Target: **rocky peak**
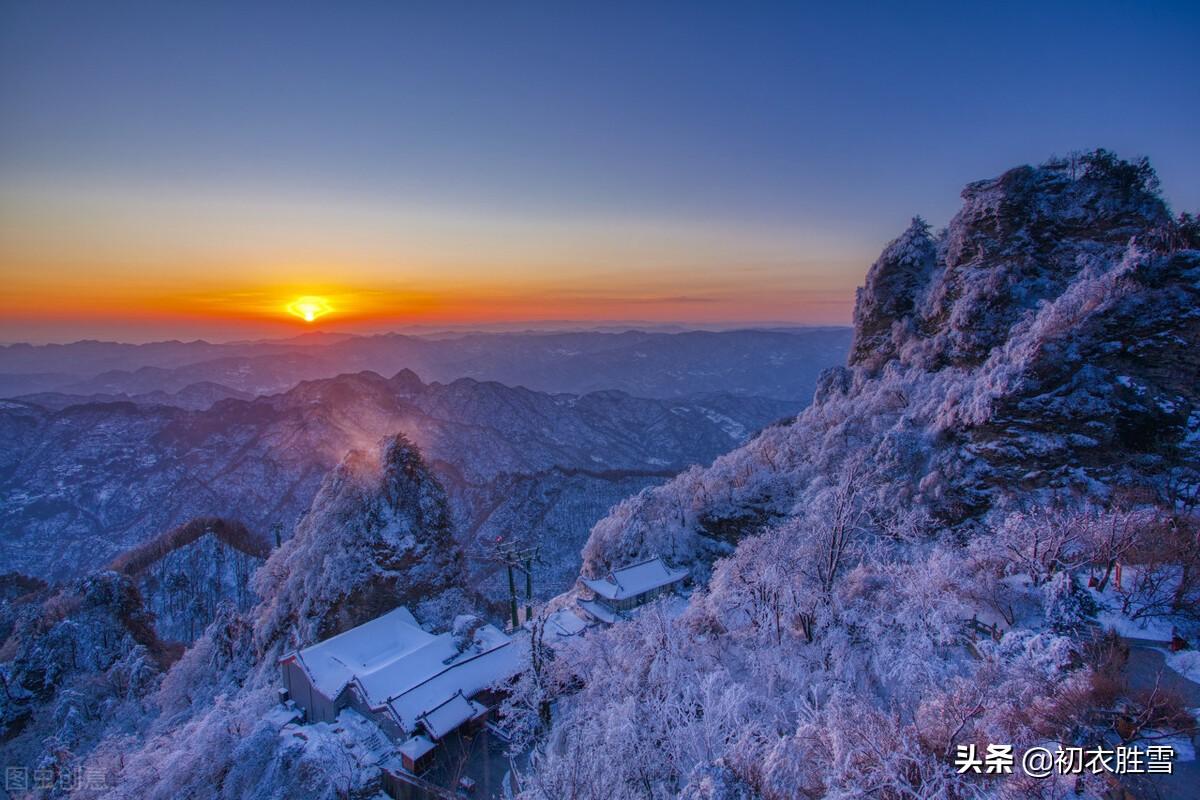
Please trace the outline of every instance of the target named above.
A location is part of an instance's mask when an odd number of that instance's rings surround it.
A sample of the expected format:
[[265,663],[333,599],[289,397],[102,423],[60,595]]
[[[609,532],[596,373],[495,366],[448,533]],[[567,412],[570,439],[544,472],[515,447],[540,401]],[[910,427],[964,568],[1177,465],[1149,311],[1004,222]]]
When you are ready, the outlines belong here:
[[275,552],[256,576],[256,591],[264,600],[256,634],[261,645],[268,647],[286,637],[296,640],[288,644],[308,644],[364,622],[401,604],[435,603],[463,583],[462,552],[454,540],[445,490],[425,464],[417,448],[400,434],[385,438],[374,451],[352,451],[325,480],[291,539]]
[[936,263],[936,245],[928,224],[919,217],[914,217],[908,229],[899,237],[887,245],[880,257],[869,270],[864,285],[857,291],[854,318],[854,339],[850,355],[851,362],[876,366],[894,355],[895,343],[902,331],[893,331],[894,326],[902,326],[913,315],[920,292],[926,287]]
[[1104,504],[1120,493],[1170,498],[1200,485],[1200,251],[1200,226],[1187,214],[1174,221],[1158,194],[1153,171],[1145,161],[1127,162],[1100,151],[1035,167],[1021,167],[966,187],[963,207],[944,232],[934,236],[919,218],[881,253],[858,296],[854,345],[847,367],[826,370],[817,384],[814,401],[791,425],[772,427],[704,469],[689,470],[666,485],[629,498],[593,527],[583,555],[587,574],[656,553],[688,565],[698,578],[735,543],[819,503],[833,475],[852,476],[869,502],[900,514],[914,513],[965,536],[993,515],[1066,497]]
[[405,368],[395,374],[389,381],[398,396],[409,398],[413,397],[421,393],[426,387],[424,383],[415,371]]
[[962,193],[963,207],[935,241],[919,218],[901,237],[889,245],[869,273],[855,305],[855,343],[849,363],[875,371],[891,360],[928,369],[977,366],[1009,338],[1014,325],[1039,305],[1058,296],[1082,271],[1112,268],[1132,242],[1153,240],[1176,225],[1157,191],[1157,179],[1147,161],[1124,162],[1103,149],[1085,154],[1012,169],[997,178],[970,183]]

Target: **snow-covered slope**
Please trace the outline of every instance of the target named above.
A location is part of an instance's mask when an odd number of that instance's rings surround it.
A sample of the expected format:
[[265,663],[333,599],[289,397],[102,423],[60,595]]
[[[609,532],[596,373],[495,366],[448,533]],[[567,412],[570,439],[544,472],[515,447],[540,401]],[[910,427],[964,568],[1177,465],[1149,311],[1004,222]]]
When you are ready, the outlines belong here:
[[[1126,667],[1127,649],[1100,625],[1116,618],[1123,630],[1176,631],[1192,641],[1200,634],[1200,452],[1200,227],[1190,215],[1174,219],[1156,194],[1154,174],[1144,162],[1126,163],[1102,151],[1008,172],[966,187],[962,211],[937,235],[919,220],[883,250],[858,297],[854,348],[847,365],[824,374],[809,408],[729,454],[625,501],[593,528],[583,556],[588,577],[653,553],[690,568],[699,585],[684,608],[658,603],[607,629],[590,632],[523,685],[511,704],[514,735],[536,745],[524,800],[576,795],[690,799],[1107,797],[1110,775],[1029,777],[1020,772],[1020,755],[1028,748],[1124,743],[1141,748],[1196,725],[1185,698],[1166,700],[1156,681]],[[978,775],[955,767],[956,752],[1012,744],[1018,764],[1011,775]],[[1187,789],[1158,781],[1163,796],[1190,797]],[[528,712],[554,702],[551,725]]]
[[304,383],[286,393],[252,400],[228,399],[202,411],[127,403],[87,403],[55,411],[30,404],[7,404],[0,408],[0,432],[11,445],[0,452],[0,561],[7,569],[63,580],[97,567],[169,529],[196,517],[217,516],[240,520],[261,535],[281,524],[285,539],[313,497],[324,475],[352,448],[370,448],[383,436],[402,431],[420,446],[449,492],[457,529],[464,544],[501,535],[569,542],[572,563],[591,524],[625,493],[661,481],[690,464],[705,462],[741,443],[750,432],[798,408],[796,403],[719,395],[680,400],[644,400],[617,392],[553,395],[465,379],[446,384],[426,384],[408,370],[387,379],[369,372]]
[[61,753],[88,752],[107,732],[125,730],[146,710],[146,699],[161,678],[162,672],[179,653],[160,642],[132,579],[114,572],[99,572],[50,595],[31,597],[3,612],[12,615],[10,633],[0,649],[0,676],[4,685],[0,695],[0,724],[6,757],[12,765],[30,769],[54,769]]
[[217,518],[197,518],[162,534],[139,546],[122,554],[110,564],[108,568],[132,577],[152,618],[158,637],[171,642],[191,643],[219,614],[226,603],[238,611],[247,611],[257,600],[251,588],[251,577],[271,552],[272,542],[236,521]]
[[968,529],[992,512],[1042,499],[1050,490],[1111,501],[1115,492],[1158,491],[1171,482],[1195,483],[1200,423],[1200,256],[1194,223],[1174,221],[1156,194],[1153,174],[1144,163],[1129,164],[1102,153],[1018,169],[965,188],[963,208],[937,236],[919,219],[883,251],[858,294],[854,343],[848,365],[823,374],[813,402],[792,424],[776,426],[706,469],[692,469],[668,484],[631,498],[595,526],[585,550],[585,570],[595,575],[612,565],[654,552],[697,564],[701,570],[739,538],[814,501],[849,463],[858,464],[858,483],[890,507],[927,514],[940,525]]
[[[324,726],[313,726],[300,736],[280,733],[287,718],[276,705],[277,659],[288,648],[308,645],[368,620],[401,603],[411,603],[423,624],[437,624],[471,609],[464,599],[461,553],[451,537],[446,494],[411,443],[397,435],[368,450],[352,452],[327,476],[293,537],[270,555],[252,587],[262,600],[244,612],[224,603],[202,636],[183,654],[160,643],[132,578],[117,572],[97,573],[69,589],[25,603],[15,612],[19,619],[0,656],[0,733],[13,763],[54,772],[52,796],[281,798],[346,796],[343,781],[365,797],[380,789],[378,769],[360,761],[362,744]],[[185,528],[175,536],[167,556],[213,536],[208,532],[192,539]],[[115,566],[129,570],[155,562],[139,551]],[[69,784],[57,778],[74,770],[88,771],[90,783]],[[195,527],[213,529],[215,520]]]

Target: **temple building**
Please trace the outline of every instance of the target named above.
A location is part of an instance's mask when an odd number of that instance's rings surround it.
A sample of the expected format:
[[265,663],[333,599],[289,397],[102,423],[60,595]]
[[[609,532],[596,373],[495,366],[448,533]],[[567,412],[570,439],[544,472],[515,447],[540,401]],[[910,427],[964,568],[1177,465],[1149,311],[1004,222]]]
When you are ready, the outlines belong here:
[[288,697],[304,712],[306,722],[333,722],[342,710],[350,707],[372,722],[393,740],[404,769],[418,775],[430,766],[441,740],[465,726],[478,726],[486,719],[497,698],[492,689],[518,672],[521,663],[511,638],[491,625],[465,617],[474,624],[456,625],[456,632],[433,635],[422,629],[407,608],[399,607],[389,613],[309,647],[284,655],[279,662]]
[[577,605],[590,616],[602,622],[611,624],[629,612],[663,595],[674,593],[687,579],[690,573],[685,569],[671,569],[662,559],[655,557],[610,572],[601,579],[581,579],[583,584],[593,593],[593,599],[580,599]]

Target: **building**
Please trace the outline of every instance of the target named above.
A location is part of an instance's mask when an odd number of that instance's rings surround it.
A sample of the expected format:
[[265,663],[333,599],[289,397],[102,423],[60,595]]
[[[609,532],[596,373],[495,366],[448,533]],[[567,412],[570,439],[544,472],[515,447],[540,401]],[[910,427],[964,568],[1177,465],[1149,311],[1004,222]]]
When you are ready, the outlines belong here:
[[396,750],[405,769],[419,775],[432,764],[440,741],[453,732],[482,723],[496,701],[490,688],[514,675],[519,670],[519,657],[510,637],[491,625],[480,624],[457,635],[450,633],[434,635],[422,630],[407,608],[399,607],[389,613],[319,643],[283,656],[279,663],[288,695],[304,713],[307,722],[333,722],[341,710],[350,707],[376,724],[396,743]]
[[656,557],[609,572],[605,577],[598,579],[582,579],[583,584],[594,594],[593,600],[578,600],[578,605],[588,614],[601,622],[612,623],[625,614],[663,595],[672,593],[686,581],[689,572],[685,569],[670,569],[662,559]]
[[[588,628],[595,623],[584,620],[574,609],[568,607],[559,609],[547,615],[542,631],[542,641],[551,647],[556,648],[570,642],[580,640]],[[533,629],[532,623],[526,623],[526,628]]]

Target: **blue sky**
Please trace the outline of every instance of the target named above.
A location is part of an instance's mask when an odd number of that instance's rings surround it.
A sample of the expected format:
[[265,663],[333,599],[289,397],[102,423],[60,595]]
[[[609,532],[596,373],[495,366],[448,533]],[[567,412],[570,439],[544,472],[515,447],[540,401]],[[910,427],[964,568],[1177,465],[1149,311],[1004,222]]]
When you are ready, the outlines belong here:
[[[49,1],[0,5],[0,233],[4,270],[57,276],[67,286],[82,273],[174,307],[194,283],[211,294],[222,280],[232,286],[336,285],[422,294],[435,305],[453,287],[523,286],[527,296],[608,298],[580,317],[635,318],[658,298],[696,291],[706,299],[703,317],[718,318],[731,273],[743,268],[771,291],[786,286],[826,302],[824,312],[797,295],[787,307],[764,302],[763,319],[848,320],[849,297],[875,253],[917,213],[943,225],[954,212],[963,183],[1056,154],[1099,146],[1152,159],[1175,210],[1200,210],[1200,88],[1200,3],[906,3],[902,4],[640,3],[65,3]],[[730,319],[747,319],[754,301],[744,296],[726,306]],[[665,306],[649,316],[678,317],[689,310]],[[621,317],[623,291],[632,311]]]

